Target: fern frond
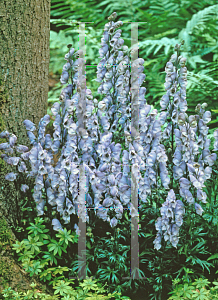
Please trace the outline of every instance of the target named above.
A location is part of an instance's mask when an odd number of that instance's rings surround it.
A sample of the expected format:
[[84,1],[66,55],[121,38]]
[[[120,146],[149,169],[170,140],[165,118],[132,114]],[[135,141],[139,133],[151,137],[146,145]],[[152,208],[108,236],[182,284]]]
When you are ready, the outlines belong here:
[[188,80],[187,86],[187,90],[191,88],[194,89],[196,86],[200,86],[202,88],[203,81],[205,86],[206,85],[210,84],[215,85],[216,88],[218,88],[218,81],[215,80],[211,77],[202,73],[202,72],[195,73],[193,72],[187,71],[187,82]]
[[53,24],[55,24],[56,25],[57,23],[57,27],[59,27],[64,25],[73,26],[78,24],[78,21],[77,20],[63,19],[50,19],[50,23]]
[[177,33],[177,28],[173,28],[173,29],[168,30],[164,32],[154,35],[154,39],[159,39],[168,35],[175,34]]
[[[149,47],[146,51],[145,49],[147,57],[155,48],[155,50],[153,54],[154,56],[163,46],[164,48],[165,55],[167,55],[169,51],[170,47],[174,47],[176,43],[180,42],[178,40],[174,38],[169,38],[165,37],[159,40],[146,40],[142,42],[139,42],[139,48],[143,48],[144,49],[148,47]],[[143,51],[142,52],[143,54]]]
[[188,21],[185,28],[181,30],[178,37],[180,41],[181,40],[184,39],[185,41],[185,46],[188,51],[190,50],[190,45],[191,35],[195,27],[196,28],[200,28],[198,27],[205,25],[203,24],[209,20],[214,18],[214,15],[217,15],[218,8],[218,4],[215,5],[209,6],[193,15],[191,19],[191,20]]
[[[153,14],[158,15],[162,14],[167,11],[168,15],[170,16],[175,15],[175,12],[177,15],[180,7],[180,5],[174,1],[168,0],[163,0],[159,2],[158,2],[155,0],[151,0],[151,4],[149,8],[151,11],[152,9]],[[155,5],[152,5],[153,4]]]
[[217,46],[211,47],[206,47],[202,49],[200,49],[193,53],[193,55],[198,55],[203,56],[207,54],[212,52],[213,51],[218,48],[218,43]]
[[[188,64],[194,69],[196,69],[196,63],[199,63],[204,64],[207,62],[201,58],[200,55],[197,55],[189,56],[188,52],[185,57],[187,58],[187,64]],[[184,56],[183,53],[182,56]]]
[[218,5],[217,3],[217,5],[213,5],[206,8],[198,12],[192,16],[191,20],[188,21],[185,30],[189,33],[187,34],[191,34],[194,28],[197,27],[198,27],[213,17],[210,15],[214,14],[217,15]]
[[208,76],[215,78],[213,79],[218,80],[218,61],[212,61],[214,62],[209,62],[206,64],[204,69],[202,71],[201,69],[201,74],[210,75]]

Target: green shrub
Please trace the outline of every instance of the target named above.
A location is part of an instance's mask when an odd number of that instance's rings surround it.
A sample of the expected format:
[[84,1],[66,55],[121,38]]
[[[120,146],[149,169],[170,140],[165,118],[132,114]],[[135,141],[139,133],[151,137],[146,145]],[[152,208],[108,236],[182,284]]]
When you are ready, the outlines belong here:
[[[15,250],[18,255],[18,261],[21,261],[22,265],[32,278],[33,275],[38,275],[41,280],[53,286],[54,292],[53,296],[43,293],[42,293],[35,288],[37,284],[31,283],[32,290],[21,292],[14,291],[11,287],[5,288],[2,293],[2,299],[44,299],[64,299],[62,300],[71,299],[94,299],[130,299],[129,297],[123,296],[121,298],[121,293],[115,291],[106,295],[108,296],[102,294],[109,291],[100,286],[100,284],[96,284],[96,280],[92,281],[92,277],[84,280],[83,282],[79,282],[79,287],[73,288],[73,281],[76,279],[68,279],[69,272],[71,269],[65,266],[63,256],[64,253],[69,253],[70,245],[78,242],[78,236],[74,233],[71,234],[71,230],[67,231],[67,229],[61,230],[60,229],[53,239],[48,233],[49,229],[47,229],[42,218],[39,217],[35,218],[35,223],[30,223],[28,230],[28,238],[14,244],[12,249]],[[108,284],[104,284],[105,287]]]
[[210,282],[206,279],[198,278],[200,279],[195,279],[195,282],[189,282],[186,280],[184,280],[183,284],[176,285],[180,282],[180,278],[173,281],[174,290],[168,294],[172,294],[172,296],[167,300],[184,300],[188,299],[203,300],[211,300],[218,299],[218,291],[217,293],[218,286],[218,282],[214,280],[213,285],[214,283],[215,287],[211,287],[209,291],[206,287],[209,286]]
[[66,300],[77,300],[75,299],[83,300],[87,299],[88,300],[114,299],[121,300],[130,299],[129,297],[123,296],[119,293],[115,292],[113,294],[109,293],[107,296],[102,294],[106,292],[100,284],[96,284],[96,280],[92,281],[92,277],[83,281],[83,283],[79,283],[79,287],[76,287],[76,291],[72,286],[70,286],[72,279],[68,280],[58,280],[53,287],[54,291],[54,295],[45,294],[36,289],[36,284],[32,283],[31,285],[32,289],[25,292],[17,292],[10,288],[10,287],[3,290],[2,295],[2,299],[9,300],[25,300],[30,299],[53,300],[59,299]]

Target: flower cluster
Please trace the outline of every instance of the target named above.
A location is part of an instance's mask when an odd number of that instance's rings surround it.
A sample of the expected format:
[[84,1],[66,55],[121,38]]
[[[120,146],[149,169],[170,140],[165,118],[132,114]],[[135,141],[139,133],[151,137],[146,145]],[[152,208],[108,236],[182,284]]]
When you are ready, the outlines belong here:
[[[115,227],[122,216],[124,207],[129,206],[131,217],[139,214],[130,202],[131,196],[131,171],[138,184],[139,202],[145,203],[149,194],[152,198],[152,190],[160,186],[160,180],[163,187],[169,191],[168,196],[161,209],[162,217],[157,220],[156,227],[158,233],[154,243],[156,250],[160,249],[162,232],[166,241],[169,240],[175,248],[179,239],[179,228],[182,224],[182,217],[185,213],[184,206],[181,200],[177,200],[173,188],[169,188],[170,182],[169,172],[173,174],[174,182],[178,181],[180,196],[190,204],[194,204],[197,213],[201,214],[203,210],[196,200],[206,203],[206,195],[202,190],[205,180],[209,178],[212,170],[212,166],[216,159],[216,153],[210,154],[209,147],[210,141],[207,137],[208,129],[206,125],[210,120],[210,112],[204,111],[205,105],[198,105],[196,109],[199,115],[188,117],[186,113],[187,107],[186,95],[187,71],[184,57],[178,56],[179,46],[176,46],[177,53],[172,56],[166,67],[166,77],[165,88],[167,92],[162,98],[160,103],[162,112],[158,115],[157,110],[148,105],[145,98],[146,88],[141,86],[145,78],[143,60],[139,58],[132,60],[132,71],[130,75],[130,52],[121,37],[121,21],[114,22],[117,15],[113,13],[109,18],[109,23],[105,25],[104,32],[99,52],[101,60],[97,68],[97,80],[100,84],[98,91],[104,98],[100,101],[93,99],[91,90],[86,88],[85,77],[82,73],[84,62],[82,49],[76,52],[68,44],[69,52],[64,56],[67,62],[64,66],[60,81],[63,85],[72,82],[62,89],[59,101],[53,104],[51,111],[55,117],[53,139],[50,134],[45,134],[45,129],[50,121],[50,116],[46,115],[40,120],[37,140],[34,134],[35,126],[29,119],[24,121],[32,149],[22,145],[15,146],[17,137],[7,131],[0,133],[0,138],[6,138],[10,142],[0,144],[0,149],[6,152],[0,156],[9,164],[17,166],[18,172],[22,172],[35,179],[35,184],[33,197],[36,203],[38,215],[44,215],[44,205],[49,205],[58,212],[65,224],[70,223],[70,216],[80,211],[83,221],[89,222],[89,218],[86,212],[85,200],[80,191],[85,192],[87,204],[95,209],[98,217],[110,223],[111,227]],[[168,158],[165,147],[162,143],[168,139],[173,142],[174,135],[176,147],[172,161],[174,165],[171,171],[167,167]],[[114,142],[115,131],[125,138],[125,146]],[[62,229],[61,221],[54,217],[52,224],[55,230]],[[15,181],[18,173],[11,172],[5,176],[6,180]],[[214,133],[214,151],[218,151],[218,129]],[[32,170],[28,171],[24,160],[30,160]],[[10,157],[14,152],[21,153],[20,157]],[[23,184],[20,189],[25,192],[29,187]],[[59,157],[56,166],[53,159],[58,153]],[[163,132],[161,128],[164,124],[165,128]],[[195,159],[199,153],[200,157]]]
[[[177,55],[173,54],[165,69],[166,73],[165,86],[166,93],[162,98],[160,103],[162,112],[160,116],[163,126],[168,116],[172,122],[168,122],[162,136],[162,140],[170,139],[172,142],[171,146],[173,150],[173,142],[172,137],[175,137],[176,148],[173,157],[173,178],[175,181],[179,180],[179,192],[181,197],[187,201],[189,205],[194,204],[195,210],[197,214],[201,215],[203,211],[202,206],[194,201],[197,199],[203,203],[206,203],[206,193],[202,191],[205,180],[209,179],[212,171],[211,167],[217,159],[216,153],[210,154],[209,147],[211,140],[207,139],[208,129],[206,125],[211,119],[211,112],[205,111],[206,103],[202,105],[198,104],[195,111],[200,115],[192,115],[188,117],[185,111],[187,110],[186,91],[187,79],[186,81],[187,69],[185,63],[186,59],[178,55],[178,51],[181,45],[176,45]],[[158,218],[156,224],[159,231],[154,242],[156,249],[160,249],[161,235],[161,228],[165,228],[166,224]],[[214,133],[214,139],[217,140],[218,129]],[[214,151],[217,151],[217,142],[214,142]],[[172,245],[177,245],[178,240],[177,238]],[[192,192],[188,189],[192,188]],[[163,207],[166,207],[164,202]],[[208,164],[209,166],[203,167]],[[198,159],[198,154],[200,154]]]
[[161,247],[161,243],[162,233],[164,234],[164,240],[167,241],[169,240],[174,247],[176,247],[178,243],[179,237],[179,231],[180,227],[183,223],[183,221],[182,216],[183,216],[185,212],[184,205],[181,200],[176,200],[175,192],[171,189],[168,193],[167,199],[166,200],[163,204],[161,208],[161,217],[158,218],[156,223],[155,224],[156,229],[158,232],[156,238],[154,242],[155,247],[158,251]]
[[[105,136],[110,132],[110,136],[112,140],[112,134],[116,129],[120,129],[121,134],[125,136],[125,145],[126,149],[122,151],[122,172],[120,172],[120,161],[118,152],[116,156],[116,164],[113,169],[114,160],[110,150],[110,144],[106,147],[101,147],[98,152],[102,162],[102,164],[107,163],[111,169],[107,170],[104,174],[101,184],[96,188],[102,189],[102,193],[106,192],[105,198],[109,195],[105,185],[105,180],[112,171],[117,177],[119,186],[115,189],[119,192],[119,200],[114,199],[114,203],[120,200],[123,205],[130,205],[131,216],[133,207],[130,204],[131,189],[130,170],[130,166],[133,166],[133,173],[137,177],[139,184],[139,198],[142,202],[146,202],[146,198],[149,193],[156,182],[156,173],[159,166],[163,187],[168,188],[169,179],[167,175],[166,163],[167,159],[164,146],[160,145],[161,127],[159,120],[156,120],[157,110],[151,111],[151,106],[146,104],[146,99],[144,99],[146,88],[141,86],[145,78],[144,69],[143,65],[144,61],[142,58],[134,59],[132,67],[132,73],[129,72],[130,60],[128,53],[128,46],[123,46],[122,50],[118,51],[124,41],[120,39],[121,29],[116,30],[123,22],[112,22],[116,15],[110,17],[111,23],[105,25],[104,34],[101,45],[102,47],[99,51],[101,60],[97,68],[97,81],[102,83],[97,91],[105,96],[98,106],[98,114]],[[136,139],[131,136],[131,130],[136,129],[131,127],[131,106],[130,81],[130,76],[132,76],[132,90],[138,87],[139,118],[138,122],[139,126],[139,135]],[[105,215],[105,219],[109,220],[107,213],[108,209],[104,207],[97,214],[101,216]],[[112,205],[112,200],[103,202]],[[144,177],[142,177],[140,171],[145,171]],[[118,193],[109,196],[117,196]]]

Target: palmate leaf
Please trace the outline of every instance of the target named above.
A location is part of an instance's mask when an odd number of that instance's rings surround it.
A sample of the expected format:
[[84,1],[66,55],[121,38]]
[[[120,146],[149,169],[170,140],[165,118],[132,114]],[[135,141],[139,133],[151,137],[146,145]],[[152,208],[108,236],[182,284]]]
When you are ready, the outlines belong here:
[[56,234],[56,237],[59,237],[60,239],[59,241],[61,245],[66,244],[67,246],[69,241],[73,243],[75,242],[74,235],[71,234],[71,230],[67,231],[67,230],[65,227],[63,231],[59,230],[59,233]]
[[61,256],[63,250],[66,254],[68,252],[60,245],[59,244],[56,240],[52,239],[50,244],[48,245],[48,249],[49,251],[53,251],[55,256],[58,252],[59,256]]
[[44,251],[45,255],[43,255],[43,257],[46,261],[50,261],[50,265],[52,265],[54,262],[56,266],[57,264],[57,260],[54,254],[49,252],[45,252]]
[[70,282],[66,282],[63,280],[59,281],[56,285],[56,286],[53,287],[55,290],[54,294],[56,294],[60,293],[60,295],[68,294],[73,291],[72,287],[68,285],[70,284]]

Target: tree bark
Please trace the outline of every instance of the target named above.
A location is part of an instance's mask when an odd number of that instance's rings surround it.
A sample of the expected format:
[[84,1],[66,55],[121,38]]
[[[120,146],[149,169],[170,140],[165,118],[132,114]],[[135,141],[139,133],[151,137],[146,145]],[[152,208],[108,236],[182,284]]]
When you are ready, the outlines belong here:
[[[31,147],[23,121],[27,119],[33,122],[38,130],[38,124],[40,120],[47,112],[48,83],[49,63],[50,14],[50,0],[4,0],[0,2],[0,103],[0,133],[5,129],[17,136],[17,144],[27,145],[31,150]],[[26,174],[17,172],[17,166],[10,166],[4,162],[0,157],[0,215],[4,215],[9,225],[13,227],[17,225],[22,214],[20,209],[21,201],[25,197],[24,193],[20,191],[21,184],[32,184],[33,189],[34,179],[25,180]],[[5,174],[14,171],[21,175],[21,179],[15,184],[5,180]],[[0,143],[9,141],[4,139],[0,139]],[[34,131],[35,136],[38,137],[38,133]],[[27,193],[31,195],[31,189]],[[0,154],[5,153],[0,150]]]

